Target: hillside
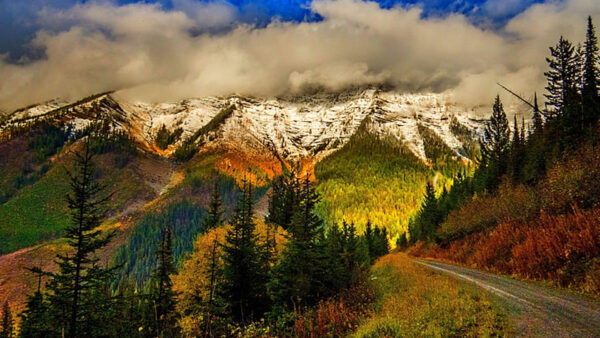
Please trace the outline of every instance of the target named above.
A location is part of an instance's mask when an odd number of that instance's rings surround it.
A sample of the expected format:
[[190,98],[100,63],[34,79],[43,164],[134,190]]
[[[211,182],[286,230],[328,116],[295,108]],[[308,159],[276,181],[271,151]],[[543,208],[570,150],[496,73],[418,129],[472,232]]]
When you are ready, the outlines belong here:
[[[424,182],[434,179],[441,185],[450,185],[455,174],[470,166],[474,140],[481,127],[477,110],[462,108],[446,101],[440,95],[404,95],[373,89],[272,99],[233,97],[188,99],[175,103],[148,104],[127,102],[116,93],[99,94],[74,102],[54,101],[18,110],[9,115],[1,127],[0,202],[0,270],[14,269],[15,264],[27,268],[47,259],[45,252],[62,247],[54,242],[69,223],[64,195],[68,190],[67,172],[72,166],[72,151],[79,149],[80,139],[87,135],[92,137],[100,154],[97,158],[97,178],[114,191],[104,227],[118,230],[117,240],[101,254],[104,261],[124,265],[127,271],[120,279],[143,284],[155,266],[152,256],[158,242],[158,226],[166,221],[175,223],[174,240],[177,260],[190,251],[196,235],[203,231],[200,222],[208,205],[211,185],[217,180],[229,214],[236,197],[237,187],[245,178],[260,188],[257,197],[259,215],[266,214],[266,193],[274,178],[296,166],[316,180],[321,198],[317,211],[330,226],[352,221],[362,233],[367,221],[386,228],[393,238],[406,231],[408,218],[419,206]],[[23,270],[17,276],[6,275],[0,287],[18,308],[35,283],[34,276]],[[191,149],[187,158],[178,158],[178,152]],[[355,181],[356,174],[364,179]]]

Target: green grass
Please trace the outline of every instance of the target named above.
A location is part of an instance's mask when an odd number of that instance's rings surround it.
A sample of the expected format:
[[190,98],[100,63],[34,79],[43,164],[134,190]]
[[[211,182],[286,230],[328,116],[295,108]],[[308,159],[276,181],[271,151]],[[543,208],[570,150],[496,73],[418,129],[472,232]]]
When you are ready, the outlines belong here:
[[360,324],[353,337],[484,337],[509,335],[510,327],[506,310],[481,290],[441,275],[431,272],[424,267],[413,263],[405,254],[397,253],[382,257],[372,269],[372,282],[376,292],[376,305],[375,313]]
[[20,190],[13,198],[0,206],[0,250],[0,254],[9,253],[22,248],[31,246],[43,240],[57,237],[69,222],[66,204],[64,197],[68,190],[68,179],[64,170],[58,167],[54,167],[41,179],[37,182]]

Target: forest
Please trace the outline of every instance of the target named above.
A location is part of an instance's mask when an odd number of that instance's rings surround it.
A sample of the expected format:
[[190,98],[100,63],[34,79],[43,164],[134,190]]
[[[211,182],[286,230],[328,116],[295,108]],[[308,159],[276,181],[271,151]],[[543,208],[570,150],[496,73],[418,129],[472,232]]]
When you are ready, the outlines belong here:
[[428,184],[421,208],[409,224],[409,241],[404,240],[400,244],[405,247],[410,246],[409,252],[414,255],[440,258],[501,273],[515,274],[526,278],[548,280],[561,286],[596,294],[600,293],[600,229],[597,222],[600,204],[600,155],[598,151],[600,108],[598,85],[600,79],[597,38],[591,16],[588,21],[586,38],[582,48],[562,37],[551,49],[548,64],[545,108],[539,107],[536,94],[531,105],[533,116],[531,126],[515,118],[511,128],[499,96],[494,101],[493,112],[480,141],[481,154],[477,168],[472,176],[458,175],[451,189],[437,195],[432,184]]

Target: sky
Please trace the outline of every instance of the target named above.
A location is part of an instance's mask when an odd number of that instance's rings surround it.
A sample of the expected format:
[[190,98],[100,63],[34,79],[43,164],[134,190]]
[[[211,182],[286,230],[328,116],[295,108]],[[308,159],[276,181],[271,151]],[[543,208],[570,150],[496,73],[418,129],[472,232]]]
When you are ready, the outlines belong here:
[[107,90],[118,90],[130,99],[155,102],[176,100],[193,96],[238,94],[268,96],[316,88],[339,90],[349,86],[383,83],[397,87],[397,91],[449,93],[460,103],[474,105],[490,102],[498,91],[497,82],[501,82],[524,94],[543,90],[544,56],[561,34],[578,43],[585,38],[585,20],[588,15],[600,17],[600,0],[389,0],[373,1],[351,0],[164,0],[148,1],[114,0],[81,1],[69,0],[0,0],[0,110],[6,111],[58,97],[72,99]]

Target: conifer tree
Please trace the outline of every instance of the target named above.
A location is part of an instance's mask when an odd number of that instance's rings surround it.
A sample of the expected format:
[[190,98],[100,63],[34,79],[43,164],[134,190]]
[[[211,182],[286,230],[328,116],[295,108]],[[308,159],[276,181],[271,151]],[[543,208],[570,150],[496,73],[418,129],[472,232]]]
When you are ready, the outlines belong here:
[[320,299],[329,295],[334,287],[331,285],[341,282],[336,278],[338,269],[336,265],[339,261],[339,257],[325,255],[323,224],[320,218],[314,214],[314,209],[318,199],[313,185],[306,176],[301,188],[299,202],[288,230],[289,238],[278,264],[273,268],[271,281],[269,283],[269,292],[276,305],[296,309],[300,307],[314,304]]
[[570,106],[578,104],[578,86],[581,72],[579,56],[575,48],[571,42],[561,36],[556,46],[550,48],[551,57],[546,59],[550,69],[544,73],[548,82],[546,87],[547,93],[545,96],[547,98],[545,115],[549,119],[553,119],[565,113]]
[[93,255],[99,249],[107,245],[113,234],[103,235],[98,228],[104,213],[104,207],[110,196],[103,193],[104,187],[94,180],[93,154],[90,150],[89,140],[85,140],[82,151],[75,153],[75,162],[74,171],[67,171],[72,192],[66,197],[71,216],[71,225],[65,229],[65,237],[71,253],[57,256],[58,272],[50,274],[50,281],[48,285],[49,319],[48,327],[53,327],[61,334],[71,337],[77,337],[84,333],[91,335],[102,335],[102,329],[109,329],[110,323],[104,323],[104,316],[110,312],[111,300],[105,289],[112,274],[112,270],[103,268],[98,265],[99,259]]
[[211,196],[211,200],[209,206],[208,215],[204,218],[203,223],[202,229],[205,231],[209,231],[211,229],[219,227],[223,225],[223,211],[222,200],[219,192],[219,188],[218,181],[215,181],[212,192]]
[[156,253],[158,264],[153,274],[152,279],[153,286],[152,295],[153,305],[154,309],[155,333],[158,337],[173,337],[176,333],[176,315],[175,311],[176,297],[172,287],[171,275],[176,272],[172,250],[172,234],[169,226],[162,229],[159,247]]
[[269,197],[268,215],[266,219],[267,223],[275,224],[287,230],[290,225],[293,216],[299,204],[300,192],[300,182],[295,169],[290,172],[285,174],[274,181],[272,187],[272,191]]
[[537,96],[537,93],[535,93],[534,98],[534,104],[532,121],[533,125],[533,131],[534,133],[538,133],[542,130],[543,126],[543,124],[542,115],[539,108]]
[[233,216],[231,220],[231,228],[228,230],[223,248],[223,282],[220,287],[220,291],[226,303],[233,320],[244,325],[258,318],[266,309],[266,293],[267,269],[255,229],[255,223],[253,219],[254,205],[252,187],[250,183],[244,181],[242,189],[242,194],[235,207]]
[[499,178],[506,173],[507,165],[507,158],[510,142],[510,131],[507,118],[502,104],[498,95],[494,102],[492,114],[484,129],[483,136],[480,140],[480,147],[481,151],[480,164],[477,175],[477,190],[494,189],[499,183]]
[[514,117],[513,133],[512,142],[510,148],[509,175],[513,182],[518,182],[523,164],[525,155],[524,152],[524,143],[525,141],[523,132],[524,126],[522,128],[520,132],[517,122],[516,114]]
[[24,337],[38,338],[48,337],[53,333],[47,328],[48,320],[48,314],[47,309],[48,305],[41,290],[43,271],[37,267],[30,269],[38,278],[38,286],[36,291],[33,295],[29,295],[26,306],[26,309],[20,314],[21,322],[19,330],[19,336]]
[[481,151],[482,155],[481,162],[483,166],[501,162],[503,155],[505,155],[509,142],[509,132],[508,121],[499,96],[497,96],[494,103],[491,117],[485,127],[483,137],[480,141]]
[[414,242],[421,240],[435,240],[435,232],[440,221],[440,217],[437,200],[435,194],[435,190],[431,182],[427,182],[425,195],[420,209],[415,218],[409,226],[409,230],[411,241]]
[[11,338],[15,337],[15,332],[14,323],[11,311],[8,302],[5,302],[2,309],[2,324],[0,328],[0,338]]
[[598,90],[598,82],[600,75],[600,71],[598,68],[600,60],[599,53],[598,40],[595,32],[595,28],[591,16],[589,16],[588,21],[586,39],[584,46],[584,57],[583,80],[582,96],[583,110],[583,121],[584,125],[588,126],[592,124],[598,119],[600,100]]
[[217,249],[221,245],[215,235],[211,249],[208,255],[208,260],[209,264],[206,271],[209,279],[208,288],[208,300],[206,308],[205,329],[205,334],[211,337],[214,336],[213,327],[214,318],[222,314],[222,300],[218,297],[217,286],[222,282],[222,264],[221,264]]

